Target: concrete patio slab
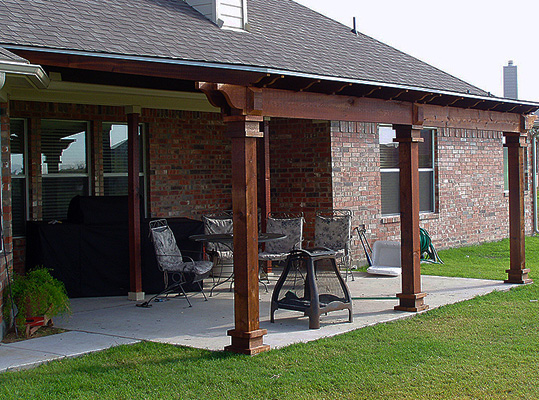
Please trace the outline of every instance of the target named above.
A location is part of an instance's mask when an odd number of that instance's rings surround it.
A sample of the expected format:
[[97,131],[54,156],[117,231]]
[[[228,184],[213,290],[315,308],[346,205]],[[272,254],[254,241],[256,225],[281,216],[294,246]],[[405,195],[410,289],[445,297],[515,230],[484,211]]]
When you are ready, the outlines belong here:
[[74,331],[32,339],[8,344],[0,344],[0,372],[29,368],[42,363],[58,359],[77,356],[124,344],[132,344],[137,340],[121,338],[116,336],[105,335]]
[[[234,326],[233,295],[228,285],[221,285],[206,302],[200,294],[196,294],[190,299],[194,307],[189,307],[184,298],[172,298],[159,302],[154,302],[150,308],[137,307],[125,297],[89,298],[71,299],[73,312],[72,316],[55,319],[55,325],[70,331],[62,334],[29,340],[17,343],[0,345],[0,371],[22,368],[52,360],[100,350],[117,345],[134,343],[138,341],[151,341],[220,351],[231,342],[226,332]],[[371,299],[376,298],[393,297],[400,291],[401,279],[376,276],[355,272],[355,280],[347,282],[353,298],[353,323],[348,323],[348,311],[338,311],[321,316],[321,329],[308,329],[308,318],[299,312],[278,309],[275,314],[275,323],[270,323],[269,318],[271,294],[276,279],[270,283],[268,293],[260,285],[260,327],[269,330],[264,342],[274,349],[300,342],[306,342],[339,334],[371,325],[409,317],[416,314],[392,310],[398,299]],[[427,293],[426,303],[432,308],[465,300],[494,291],[506,291],[515,286],[498,281],[428,276],[422,276],[423,291]]]

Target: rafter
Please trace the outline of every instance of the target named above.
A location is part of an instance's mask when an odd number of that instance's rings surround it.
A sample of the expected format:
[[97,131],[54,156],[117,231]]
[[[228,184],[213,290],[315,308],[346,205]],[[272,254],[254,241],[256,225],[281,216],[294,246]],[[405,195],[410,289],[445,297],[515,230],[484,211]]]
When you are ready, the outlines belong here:
[[307,90],[314,85],[319,83],[322,81],[318,79],[319,80],[315,80],[311,82],[303,88],[302,88],[298,91],[302,92]]

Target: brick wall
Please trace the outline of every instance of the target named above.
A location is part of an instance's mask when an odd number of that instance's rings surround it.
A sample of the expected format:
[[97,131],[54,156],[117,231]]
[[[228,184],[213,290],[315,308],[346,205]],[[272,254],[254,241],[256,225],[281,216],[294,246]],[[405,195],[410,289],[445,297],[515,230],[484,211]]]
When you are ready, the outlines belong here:
[[[306,240],[313,240],[315,210],[330,208],[350,208],[354,214],[353,226],[366,223],[370,239],[399,239],[399,217],[382,218],[381,210],[378,134],[376,124],[280,119],[275,118],[270,121],[271,194],[273,211],[304,211],[306,219]],[[211,210],[231,208],[230,140],[226,137],[221,115],[214,113],[143,109],[140,121],[147,125],[147,142],[150,217],[169,217],[182,216],[200,218],[200,214]],[[500,239],[507,236],[508,226],[507,198],[503,191],[503,153],[501,133],[457,130],[439,130],[436,145],[437,196],[436,201],[437,213],[422,215],[421,225],[430,231],[438,248]],[[12,116],[29,118],[30,174],[34,177],[30,185],[30,213],[32,219],[40,219],[40,118],[91,120],[91,158],[93,166],[92,184],[93,194],[101,194],[103,186],[101,158],[97,150],[101,145],[101,122],[125,122],[124,108],[92,105],[59,104],[14,101],[10,103]],[[354,258],[362,258],[360,243],[355,241]],[[531,199],[527,196],[527,221],[531,221]],[[15,251],[17,261],[23,254],[18,245]],[[531,233],[531,222],[527,225],[527,232]],[[16,240],[23,246],[25,240]]]
[[[356,227],[361,224],[365,224],[367,231],[379,235],[388,236],[380,224],[381,218],[381,197],[380,166],[377,124],[332,121],[331,126],[331,150],[333,161],[333,176],[334,208],[352,209],[353,215],[352,227]],[[356,234],[351,247],[353,260],[363,257],[363,250]]]
[[271,194],[272,210],[279,212],[304,212],[306,222],[304,235],[306,240],[314,240],[314,218],[316,210],[333,207],[332,188],[331,184],[332,176],[330,123],[326,121],[321,121],[281,119],[272,119],[270,123],[270,148]]
[[[508,197],[504,191],[502,134],[497,132],[471,131],[456,129],[439,129],[435,143],[436,189],[436,213],[421,214],[421,226],[428,230],[438,249],[497,240],[508,237]],[[378,137],[376,124],[332,122],[332,140],[334,204],[336,208],[348,208],[354,211],[354,226],[366,223],[369,241],[380,240],[400,240],[400,217],[382,217],[381,210]],[[525,202],[526,208],[526,234],[532,234],[532,217],[531,180],[528,180]],[[363,262],[363,252],[360,243],[355,239],[353,257]]]
[[[140,122],[146,125],[147,141],[147,172],[149,217],[168,217],[183,216],[200,219],[200,214],[211,210],[231,208],[231,150],[230,141],[225,135],[224,125],[220,114],[195,112],[142,109]],[[13,117],[28,119],[29,175],[29,211],[31,220],[42,220],[41,205],[42,200],[41,179],[41,118],[90,121],[90,155],[89,160],[92,173],[90,180],[91,193],[95,195],[103,195],[102,126],[103,122],[126,123],[126,118],[123,107],[14,101],[10,101],[10,109]],[[24,272],[25,248],[25,238],[15,238],[14,243],[15,268],[19,272]],[[10,199],[8,194],[3,200]],[[3,129],[7,129],[7,121]]]
[[[168,217],[183,216],[200,218],[200,214],[209,210],[231,208],[231,150],[230,141],[225,135],[224,125],[220,114],[216,113],[143,109],[139,121],[147,126],[147,165],[149,192],[148,200],[150,217]],[[92,194],[103,194],[103,165],[101,151],[103,122],[114,122],[125,123],[126,119],[123,107],[12,101],[12,114],[18,118],[29,118],[30,174],[33,178],[30,184],[30,219],[41,220],[41,194],[40,119],[51,118],[90,121],[90,163],[92,172],[91,181]]]
[[151,128],[149,138],[150,182],[151,194],[150,192],[151,217],[168,217],[183,216],[198,218],[206,211],[232,209],[231,180],[231,141],[225,134],[225,127],[220,114],[182,111],[150,110],[144,114],[143,121],[148,122]]

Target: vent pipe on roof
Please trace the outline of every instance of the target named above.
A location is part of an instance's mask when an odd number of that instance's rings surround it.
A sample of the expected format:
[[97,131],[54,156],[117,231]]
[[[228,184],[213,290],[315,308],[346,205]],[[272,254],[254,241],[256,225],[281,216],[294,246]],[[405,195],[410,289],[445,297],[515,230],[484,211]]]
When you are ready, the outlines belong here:
[[356,28],[356,17],[353,17],[353,28],[351,32],[355,34],[356,35],[358,35],[358,32]]
[[247,17],[247,0],[185,0],[189,5],[221,28],[236,30],[247,30],[249,29]]

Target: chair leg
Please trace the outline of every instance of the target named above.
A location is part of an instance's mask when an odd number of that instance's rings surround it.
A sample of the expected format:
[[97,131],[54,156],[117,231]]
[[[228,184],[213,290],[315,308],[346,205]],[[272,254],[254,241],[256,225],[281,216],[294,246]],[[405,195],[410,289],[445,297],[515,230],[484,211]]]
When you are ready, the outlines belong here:
[[203,281],[201,280],[202,281],[198,281],[198,284],[201,292],[203,296],[205,301],[207,301],[208,300],[204,292],[202,285]]
[[181,291],[187,301],[189,305],[189,307],[192,307],[192,305],[183,287],[183,285],[184,284],[180,283],[178,284]]
[[165,289],[159,293],[153,296],[148,300],[142,303],[137,303],[136,306],[139,307],[151,307],[151,302],[160,296],[167,295],[177,290],[179,290],[184,297],[188,301],[189,307],[193,307],[184,289],[183,284],[185,281],[185,277],[181,276],[180,280],[176,281],[169,286],[169,278],[167,273],[165,271],[165,276],[164,280],[165,284]]

